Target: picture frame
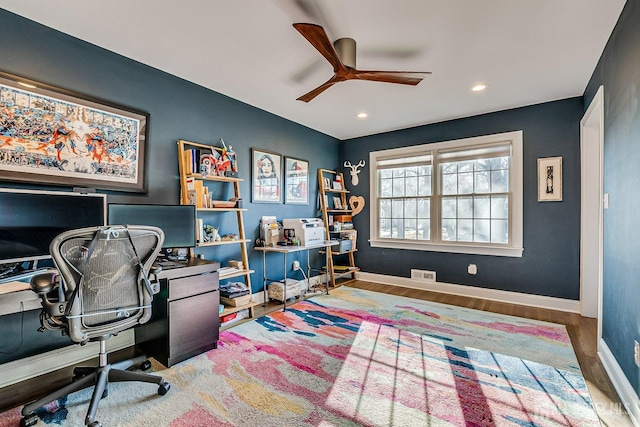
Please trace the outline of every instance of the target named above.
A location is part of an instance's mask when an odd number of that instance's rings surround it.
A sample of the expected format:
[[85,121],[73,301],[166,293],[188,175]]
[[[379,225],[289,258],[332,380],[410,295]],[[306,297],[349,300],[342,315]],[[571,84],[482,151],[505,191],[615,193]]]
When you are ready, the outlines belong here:
[[331,188],[331,180],[327,177],[323,177],[323,185],[325,190],[330,190]]
[[333,197],[333,209],[336,210],[341,210],[346,208],[342,206],[342,202],[340,197]]
[[252,202],[257,203],[281,203],[281,181],[282,155],[277,153],[257,148],[252,148]]
[[57,185],[132,192],[146,192],[145,179],[145,161],[149,114],[67,90],[6,73],[0,71],[0,121],[4,128],[0,136],[0,180],[27,182],[45,185]]
[[342,185],[340,181],[333,181],[332,186],[333,189],[336,190],[343,190],[343,189]]
[[538,202],[557,201],[562,201],[563,197],[562,188],[562,156],[556,157],[538,158]]
[[308,192],[309,184],[309,162],[305,160],[286,156],[285,159],[285,204],[290,204],[309,205],[309,196]]

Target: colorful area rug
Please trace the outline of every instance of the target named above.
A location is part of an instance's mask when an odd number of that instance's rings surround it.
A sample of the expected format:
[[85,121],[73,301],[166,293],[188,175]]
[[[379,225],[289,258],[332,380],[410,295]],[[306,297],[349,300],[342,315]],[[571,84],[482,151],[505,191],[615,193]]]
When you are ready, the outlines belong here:
[[[319,296],[223,332],[218,348],[168,369],[153,365],[173,386],[167,395],[159,397],[153,384],[111,384],[108,397],[101,402],[97,418],[105,426],[322,426],[600,426],[599,422],[564,326],[350,288],[341,287],[324,296]],[[74,393],[41,413],[38,425],[81,426],[86,412],[91,390]],[[17,426],[20,416],[18,408],[0,415],[0,426]]]

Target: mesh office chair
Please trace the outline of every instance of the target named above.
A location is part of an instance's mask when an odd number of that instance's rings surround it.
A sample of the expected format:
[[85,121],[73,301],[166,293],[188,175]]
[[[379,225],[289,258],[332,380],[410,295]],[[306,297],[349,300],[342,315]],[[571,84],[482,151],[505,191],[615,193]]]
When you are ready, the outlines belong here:
[[164,234],[160,228],[145,226],[108,226],[71,230],[58,235],[51,244],[49,249],[58,271],[33,276],[30,287],[42,298],[41,329],[58,330],[70,337],[73,342],[81,344],[91,341],[99,341],[99,367],[75,367],[73,381],[67,386],[25,406],[22,411],[21,426],[34,425],[38,419],[35,410],[66,395],[91,386],[95,386],[85,421],[86,426],[99,427],[100,423],[94,420],[100,399],[107,396],[107,382],[138,381],[157,384],[160,396],[166,394],[170,387],[160,376],[125,370],[145,360],[144,356],[111,365],[107,362],[106,339],[120,332],[146,322],[150,319],[153,294],[159,289],[157,282],[153,283],[149,280],[149,274],[157,274],[159,270],[152,265],[163,244]]

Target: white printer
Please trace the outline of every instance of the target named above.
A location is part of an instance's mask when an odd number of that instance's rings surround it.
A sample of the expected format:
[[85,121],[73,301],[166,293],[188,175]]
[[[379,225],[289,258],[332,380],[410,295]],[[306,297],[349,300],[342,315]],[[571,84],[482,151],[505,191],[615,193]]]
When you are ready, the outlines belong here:
[[321,243],[325,241],[325,233],[324,222],[318,218],[295,218],[291,219],[283,219],[283,229],[290,229],[294,230],[295,235],[300,241],[302,246],[309,246]]

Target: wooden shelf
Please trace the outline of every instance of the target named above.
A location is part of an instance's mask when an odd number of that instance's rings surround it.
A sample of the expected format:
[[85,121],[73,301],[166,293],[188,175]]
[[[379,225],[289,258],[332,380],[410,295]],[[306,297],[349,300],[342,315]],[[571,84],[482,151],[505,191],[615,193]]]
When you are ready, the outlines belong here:
[[257,302],[253,301],[249,303],[241,306],[224,306],[224,311],[219,315],[222,316],[230,314],[246,309],[250,309],[256,306],[261,304],[261,302]]
[[219,276],[219,280],[224,280],[232,278],[237,277],[248,275],[249,275],[255,272],[254,270],[239,270],[228,274],[220,275]]
[[245,180],[241,178],[226,177],[224,176],[210,175],[203,176],[200,174],[186,174],[186,178],[191,178],[210,181],[227,182],[242,182]]
[[211,242],[198,243],[196,247],[202,247],[217,246],[230,244],[247,243],[251,241],[247,239],[241,240],[243,239],[238,239],[236,240],[226,240]]
[[[344,187],[345,183],[343,174],[335,171],[324,169],[318,169],[318,182],[322,217],[325,225],[325,235],[327,240],[331,240],[331,237],[339,237],[352,233],[352,238],[355,238],[356,229],[352,228],[335,231],[330,230],[330,226],[333,215],[348,215],[352,213],[353,209],[347,209],[349,206],[346,195],[351,193]],[[336,280],[343,277],[350,276],[350,280],[355,280],[355,273],[360,270],[355,264],[354,254],[358,249],[341,252],[334,251],[333,249],[329,249],[328,266],[324,266],[324,271],[329,271],[330,286],[336,287]],[[333,256],[344,256],[348,257],[348,264],[351,268],[346,271],[337,271],[334,267]],[[329,184],[335,181],[341,182],[343,189],[338,189],[330,188]],[[334,209],[334,206],[346,207],[341,209]],[[327,196],[327,194],[331,194],[336,196]]]
[[245,208],[197,208],[198,213],[199,212],[244,212],[248,210]]

